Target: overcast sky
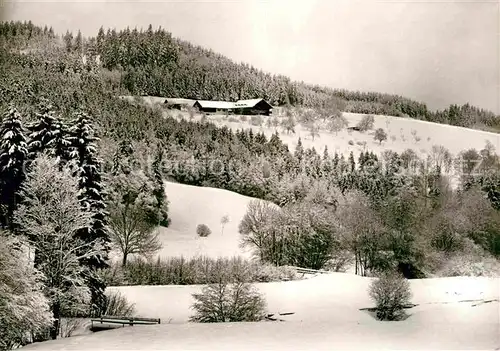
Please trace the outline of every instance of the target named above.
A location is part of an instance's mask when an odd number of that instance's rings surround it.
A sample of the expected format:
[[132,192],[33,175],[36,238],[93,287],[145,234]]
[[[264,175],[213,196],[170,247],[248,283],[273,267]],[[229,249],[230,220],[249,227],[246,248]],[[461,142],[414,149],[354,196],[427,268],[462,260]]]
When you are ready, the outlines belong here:
[[179,37],[212,49],[238,61],[243,61],[269,72],[285,74],[293,79],[338,88],[395,93],[426,102],[432,109],[443,108],[452,103],[470,103],[500,113],[500,0],[483,1],[418,1],[293,0],[139,1],[26,1],[14,0],[4,6],[11,20],[30,20],[39,25],[51,25],[58,32],[81,30],[85,35],[95,35],[100,26],[122,28],[127,26],[134,27],[161,26]]

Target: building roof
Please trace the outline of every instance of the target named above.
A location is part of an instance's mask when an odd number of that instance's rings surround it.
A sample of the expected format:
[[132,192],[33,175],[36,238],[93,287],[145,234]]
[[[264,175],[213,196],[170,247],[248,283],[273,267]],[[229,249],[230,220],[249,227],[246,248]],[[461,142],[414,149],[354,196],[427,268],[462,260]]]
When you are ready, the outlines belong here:
[[273,107],[263,99],[249,99],[247,100],[238,100],[237,102],[215,101],[211,101],[197,100],[201,107],[204,108],[229,109],[246,108],[252,108],[262,101],[269,106],[269,109]]
[[251,108],[257,105],[260,102],[265,100],[262,99],[250,99],[246,100],[239,100],[235,103],[235,107],[238,108]]
[[219,101],[213,101],[197,100],[197,104],[198,102],[202,108],[206,108],[225,109],[231,109],[235,108],[235,103],[233,102]]

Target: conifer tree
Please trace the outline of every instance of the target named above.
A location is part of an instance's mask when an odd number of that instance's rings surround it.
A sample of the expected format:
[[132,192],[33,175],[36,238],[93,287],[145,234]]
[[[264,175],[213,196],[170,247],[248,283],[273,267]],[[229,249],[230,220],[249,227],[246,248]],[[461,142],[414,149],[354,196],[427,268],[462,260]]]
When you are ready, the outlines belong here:
[[110,242],[109,236],[106,230],[105,194],[103,188],[101,176],[101,163],[97,156],[97,144],[98,138],[95,137],[90,118],[84,113],[78,111],[70,128],[71,152],[70,154],[71,160],[76,168],[76,174],[79,178],[79,200],[83,208],[91,213],[92,218],[91,223],[88,228],[83,228],[77,232],[76,237],[86,242],[92,242],[96,240],[102,240],[104,247],[103,254],[85,258],[81,263],[90,268],[90,273],[85,277],[92,294],[93,307],[97,309],[101,309],[105,301],[104,289],[106,284],[96,275],[96,270],[108,267],[108,255],[110,248],[109,244]]
[[364,166],[366,161],[367,161],[368,156],[364,153],[366,152],[361,152],[359,157],[358,160],[359,169],[362,170],[364,170]]
[[113,163],[111,171],[112,174],[115,175],[122,173],[128,174],[131,170],[130,159],[133,154],[133,148],[130,140],[124,139],[126,140],[121,140],[115,153],[113,157]]
[[14,230],[13,218],[13,214],[20,200],[18,192],[22,183],[25,178],[25,164],[28,154],[27,144],[21,120],[21,115],[12,105],[5,114],[0,130],[0,212],[0,225],[8,228]]
[[28,145],[29,158],[34,159],[40,153],[45,151],[48,143],[53,139],[53,128],[55,119],[52,107],[47,101],[43,101],[39,108],[39,112],[35,113],[35,114],[37,120],[27,126],[27,130],[29,131],[28,140],[29,138]]
[[299,163],[302,162],[304,155],[304,149],[302,143],[301,138],[299,138],[298,141],[294,154],[294,155],[297,159]]
[[352,151],[351,150],[349,157],[349,170],[350,172],[354,172],[356,166],[354,156]]
[[52,140],[48,144],[49,149],[48,152],[49,156],[53,157],[61,161],[68,161],[70,158],[70,152],[71,142],[69,128],[67,124],[60,118],[56,118],[55,122],[54,120],[53,136]]
[[163,177],[163,165],[165,154],[162,143],[158,143],[155,154],[154,161],[152,165],[153,169],[153,177],[154,187],[153,194],[156,201],[156,208],[157,212],[152,215],[155,222],[162,226],[168,226],[169,222],[168,213],[168,202],[167,197],[165,193],[165,189]]
[[336,170],[337,168],[340,160],[338,152],[335,152],[333,162],[333,166]]
[[41,153],[45,152],[50,156],[58,159],[62,161],[67,161],[69,157],[69,150],[71,143],[69,139],[69,133],[68,128],[64,122],[60,117],[56,116],[50,103],[45,101],[42,104],[40,108],[40,112],[36,113],[38,120],[34,122],[27,127],[29,131],[28,153],[30,161],[34,159]]
[[321,161],[322,167],[321,165],[323,175],[328,176],[333,170],[333,166],[332,161],[329,154],[327,146],[326,145],[323,154],[322,163]]

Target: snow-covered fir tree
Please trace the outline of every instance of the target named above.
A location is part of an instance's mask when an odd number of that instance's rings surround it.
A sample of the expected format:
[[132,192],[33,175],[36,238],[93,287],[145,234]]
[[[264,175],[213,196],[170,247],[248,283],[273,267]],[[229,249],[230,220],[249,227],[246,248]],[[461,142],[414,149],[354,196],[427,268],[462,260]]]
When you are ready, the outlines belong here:
[[14,229],[12,218],[13,213],[19,201],[18,191],[25,177],[25,171],[24,167],[28,152],[26,139],[20,113],[11,105],[5,114],[0,129],[0,222],[1,226]]
[[46,152],[51,156],[64,161],[68,160],[70,143],[68,127],[60,117],[56,116],[52,107],[49,102],[44,102],[40,108],[40,112],[36,113],[37,120],[28,126],[29,134],[28,150],[30,159],[35,159],[41,152]]
[[153,194],[156,201],[156,212],[153,219],[157,221],[157,223],[163,226],[168,226],[169,222],[168,213],[168,202],[167,197],[165,191],[165,187],[163,179],[163,170],[165,154],[163,146],[161,143],[158,143],[156,150],[152,167],[153,172],[152,179],[154,183],[154,187]]
[[29,131],[28,138],[29,139],[28,144],[29,158],[34,159],[40,153],[45,151],[49,142],[53,139],[53,131],[55,119],[53,108],[48,102],[44,101],[39,108],[39,111],[35,113],[36,120],[27,126],[27,130]]
[[104,247],[103,254],[85,258],[82,263],[91,268],[91,273],[86,278],[88,284],[91,290],[94,311],[98,311],[105,304],[105,294],[104,296],[105,283],[96,275],[96,270],[108,267],[108,254],[110,250],[109,244],[110,240],[106,228],[106,221],[107,215],[106,211],[105,194],[102,183],[101,168],[101,163],[97,154],[97,143],[98,139],[95,135],[89,116],[81,112],[77,112],[70,128],[71,151],[69,156],[76,169],[76,174],[79,179],[79,198],[81,205],[84,209],[92,214],[92,219],[89,226],[78,231],[76,236],[86,242],[91,242],[98,239],[102,240]]

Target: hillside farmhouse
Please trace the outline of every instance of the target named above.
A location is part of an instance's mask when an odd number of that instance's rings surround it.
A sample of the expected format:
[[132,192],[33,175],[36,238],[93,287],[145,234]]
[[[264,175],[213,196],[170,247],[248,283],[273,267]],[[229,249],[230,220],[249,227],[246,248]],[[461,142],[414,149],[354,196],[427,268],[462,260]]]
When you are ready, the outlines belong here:
[[263,99],[252,99],[248,100],[239,100],[235,102],[217,101],[210,101],[198,100],[194,103],[194,107],[198,109],[200,112],[211,113],[215,113],[219,112],[226,113],[246,115],[264,115],[269,116],[272,110],[272,106]]
[[197,100],[194,105],[194,107],[198,109],[200,112],[211,113],[224,113],[229,112],[231,114],[234,109],[234,103],[232,102],[220,101],[215,101]]

